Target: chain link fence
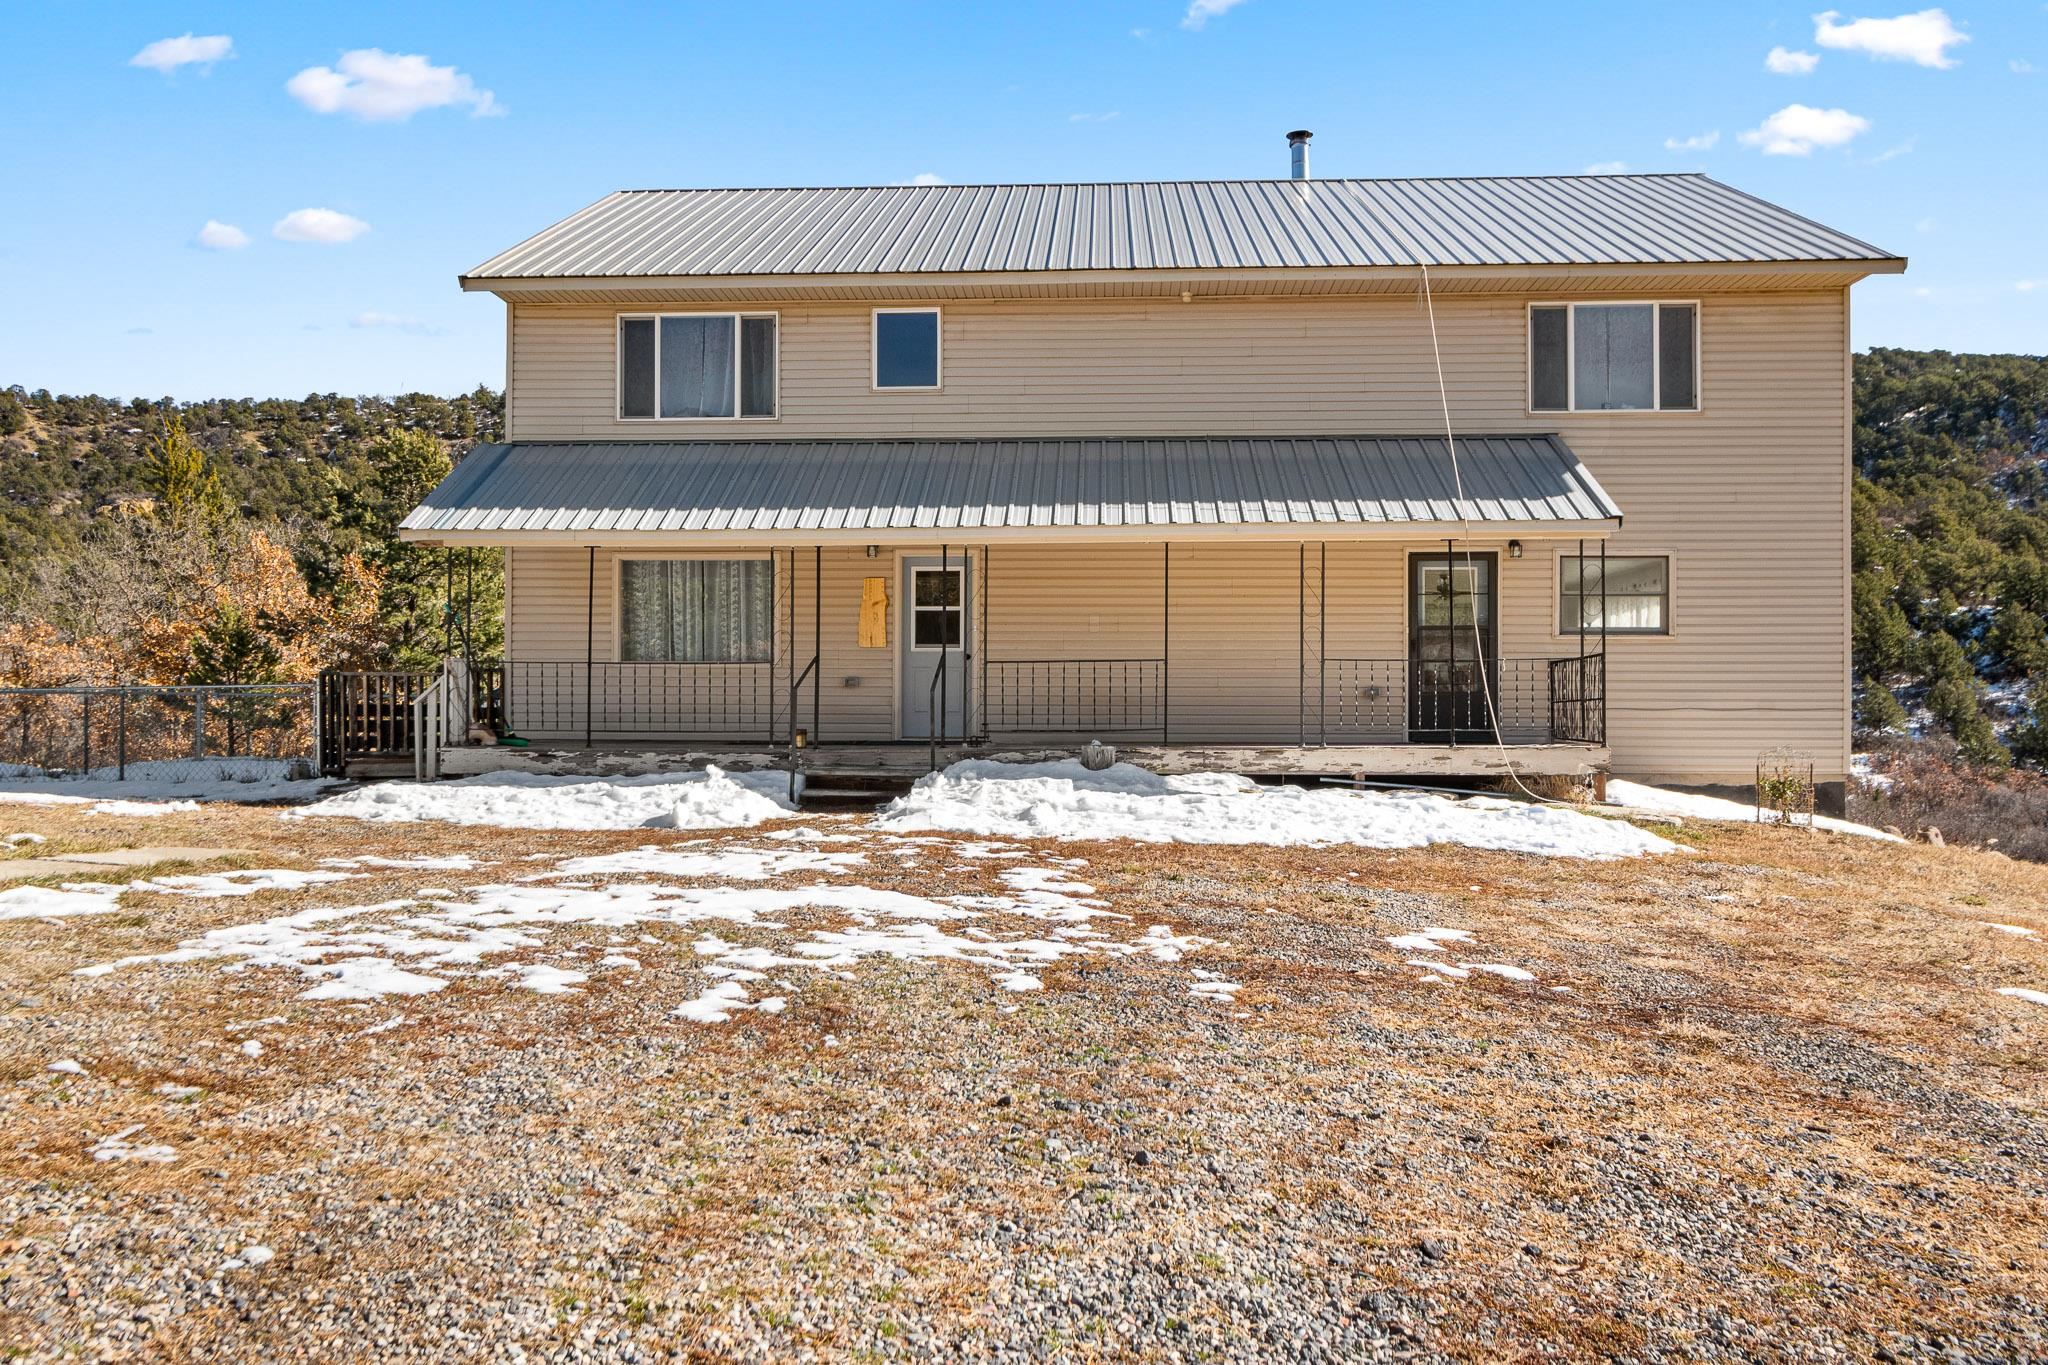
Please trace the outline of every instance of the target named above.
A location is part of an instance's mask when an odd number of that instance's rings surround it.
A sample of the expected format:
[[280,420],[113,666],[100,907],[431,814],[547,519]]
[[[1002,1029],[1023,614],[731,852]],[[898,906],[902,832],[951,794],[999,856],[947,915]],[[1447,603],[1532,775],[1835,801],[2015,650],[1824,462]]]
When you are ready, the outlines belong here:
[[317,690],[313,683],[296,684],[19,688],[0,688],[0,778],[88,778],[101,781],[150,780],[170,782],[269,780],[310,776],[317,770]]

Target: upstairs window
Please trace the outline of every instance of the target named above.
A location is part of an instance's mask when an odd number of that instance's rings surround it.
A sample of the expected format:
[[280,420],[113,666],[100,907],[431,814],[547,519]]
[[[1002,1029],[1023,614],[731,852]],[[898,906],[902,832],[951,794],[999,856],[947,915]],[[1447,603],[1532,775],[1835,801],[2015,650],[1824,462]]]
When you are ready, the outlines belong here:
[[1531,411],[1689,411],[1698,409],[1698,307],[1693,303],[1537,304],[1529,309],[1529,403]]
[[873,387],[879,390],[938,389],[941,383],[941,358],[940,309],[876,309],[873,315]]
[[773,417],[777,415],[777,317],[772,314],[713,314],[621,316],[618,323],[618,414],[621,420],[687,420]]

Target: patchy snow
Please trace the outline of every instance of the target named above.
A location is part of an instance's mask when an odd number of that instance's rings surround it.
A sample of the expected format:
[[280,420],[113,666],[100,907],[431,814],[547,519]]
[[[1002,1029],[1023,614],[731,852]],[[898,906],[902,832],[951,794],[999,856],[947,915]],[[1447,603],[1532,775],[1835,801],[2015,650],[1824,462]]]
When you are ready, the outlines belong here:
[[2000,987],[1997,992],[2001,995],[2027,1001],[2036,1005],[2048,1006],[2048,991],[2044,991],[2020,987]]
[[2037,937],[2037,931],[2028,927],[1992,922],[1982,922],[1984,926],[1995,931],[2013,936],[2030,938]]
[[124,777],[117,767],[103,767],[77,776],[54,777],[15,767],[0,779],[0,803],[43,804],[93,804],[91,814],[150,815],[196,810],[202,802],[275,802],[311,799],[338,784],[336,779],[303,777],[306,766],[302,761],[241,758],[201,760],[180,759],[127,764]]
[[377,999],[392,995],[419,995],[440,991],[447,983],[445,979],[408,971],[387,960],[376,957],[357,957],[330,964],[316,964],[314,969],[330,975],[331,979],[301,994],[302,999],[360,1001]]
[[1479,972],[1493,975],[1512,981],[1536,981],[1535,975],[1527,970],[1507,964],[1466,962],[1458,964],[1468,972]]
[[129,1140],[142,1132],[145,1125],[138,1124],[101,1139],[90,1149],[91,1158],[97,1162],[122,1161],[139,1161],[157,1163],[169,1163],[177,1160],[175,1148],[157,1143],[148,1145],[134,1143]]
[[1353,845],[1381,848],[1417,847],[1441,843],[1554,856],[1608,859],[1674,851],[1678,846],[1629,824],[1568,809],[1479,796],[1457,800],[1426,792],[1266,786],[1221,772],[1164,777],[1125,763],[1092,772],[1075,760],[1022,764],[970,759],[919,780],[913,790],[877,812],[874,824],[890,830],[938,830],[1009,837],[1294,846]]
[[[1757,824],[1757,811],[1754,805],[1699,794],[1679,792],[1612,778],[1607,787],[1609,801],[1632,812],[1649,815]],[[1825,815],[1816,815],[1814,824],[1821,829],[1891,842],[1905,842],[1898,836],[1872,827]],[[1774,816],[1766,823],[1776,823]]]
[[373,855],[324,858],[319,861],[326,867],[364,867],[380,869],[405,870],[409,869],[463,871],[474,870],[484,865],[470,855],[458,853],[444,856],[422,855],[397,858]]
[[998,974],[993,979],[995,984],[1005,990],[1013,992],[1029,992],[1038,991],[1043,988],[1043,980],[1037,976],[1020,970]]
[[71,1075],[82,1076],[87,1074],[86,1068],[72,1058],[63,1058],[49,1064],[47,1068],[48,1072]]
[[28,845],[39,845],[47,842],[44,835],[27,832],[9,834],[0,839],[0,843],[9,848],[13,848]]
[[1229,980],[1214,972],[1196,968],[1192,975],[1197,979],[1190,985],[1190,994],[1198,999],[1212,1003],[1235,1004],[1236,992],[1242,989],[1242,983]]
[[436,783],[388,782],[362,787],[285,813],[287,818],[340,817],[391,823],[437,821],[465,825],[534,829],[727,828],[749,827],[788,816],[794,809],[788,800],[789,774],[775,770],[730,774],[714,766],[701,771],[602,778],[503,771]]
[[546,995],[571,993],[590,978],[586,973],[557,967],[547,964],[524,964],[517,968],[517,979],[513,983],[514,987]]
[[265,1046],[260,1040],[251,1039],[243,1042],[240,1046],[240,1051],[245,1055],[251,1058],[259,1058],[265,1053]]
[[272,890],[293,891],[316,885],[348,880],[357,875],[343,872],[289,869],[260,869],[217,873],[174,876],[139,880],[119,889],[124,891],[149,892],[205,898],[238,898]]
[[592,876],[623,873],[642,873],[679,877],[759,881],[777,878],[792,872],[809,871],[838,874],[867,861],[865,854],[854,852],[828,852],[806,849],[777,848],[761,849],[741,847],[704,850],[647,846],[622,853],[567,859],[548,872],[535,874],[526,881],[568,876]]
[[268,1246],[260,1244],[251,1244],[232,1254],[221,1266],[222,1271],[261,1267],[274,1259],[274,1252]]
[[193,1099],[203,1094],[203,1087],[170,1083],[164,1083],[154,1087],[154,1093],[174,1102],[181,1102]]
[[1469,942],[1473,937],[1472,931],[1460,929],[1430,926],[1419,931],[1386,937],[1386,943],[1402,951],[1421,951],[1442,952],[1448,943]]
[[25,885],[0,891],[0,921],[35,918],[57,919],[71,916],[109,913],[117,909],[121,887],[81,883],[65,885],[61,890]]
[[1879,792],[1889,792],[1895,785],[1895,779],[1874,766],[1873,754],[1859,753],[1851,756],[1851,777],[1866,787]]

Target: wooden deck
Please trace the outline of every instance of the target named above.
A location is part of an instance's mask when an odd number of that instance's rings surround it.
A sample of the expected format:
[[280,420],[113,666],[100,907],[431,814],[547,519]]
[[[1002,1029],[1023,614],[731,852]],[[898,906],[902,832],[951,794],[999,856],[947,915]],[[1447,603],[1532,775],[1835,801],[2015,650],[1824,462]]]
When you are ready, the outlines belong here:
[[[1511,771],[1526,776],[1592,777],[1607,772],[1612,757],[1607,747],[1581,744],[1441,745],[1402,744],[1360,746],[1180,745],[1117,746],[1120,760],[1162,773],[1221,771],[1257,776],[1359,776],[1418,781],[1499,777]],[[801,771],[815,777],[913,780],[930,770],[930,746],[908,743],[866,745],[824,745],[801,749],[687,749],[640,745],[565,749],[449,746],[441,752],[442,775],[457,777],[492,771],[619,776],[700,769],[710,764],[732,771],[790,768],[793,759]],[[940,764],[972,757],[1030,763],[1075,757],[1078,746],[951,745],[939,749]]]

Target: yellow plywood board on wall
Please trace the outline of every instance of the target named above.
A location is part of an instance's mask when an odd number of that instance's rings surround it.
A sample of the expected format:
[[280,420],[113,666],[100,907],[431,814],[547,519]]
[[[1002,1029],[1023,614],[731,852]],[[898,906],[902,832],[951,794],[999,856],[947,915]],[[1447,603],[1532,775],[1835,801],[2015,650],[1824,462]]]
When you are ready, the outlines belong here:
[[887,579],[882,577],[866,577],[863,581],[859,618],[858,641],[861,648],[886,648],[888,644],[888,620],[889,608]]

